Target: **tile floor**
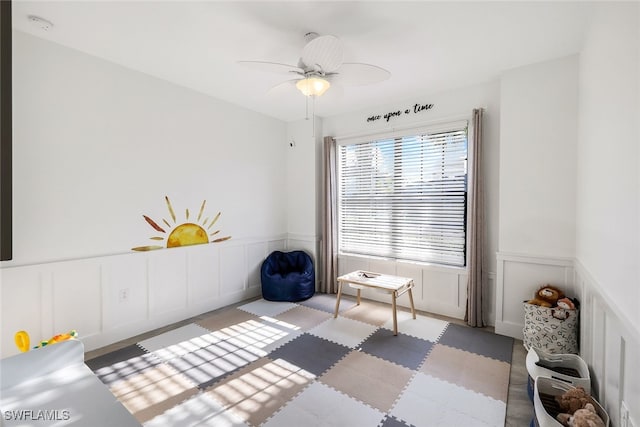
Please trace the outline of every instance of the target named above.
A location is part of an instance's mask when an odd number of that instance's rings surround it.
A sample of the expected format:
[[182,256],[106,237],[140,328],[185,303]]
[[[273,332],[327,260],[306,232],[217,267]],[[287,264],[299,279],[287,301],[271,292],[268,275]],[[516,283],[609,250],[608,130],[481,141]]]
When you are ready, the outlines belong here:
[[[464,322],[454,319],[421,313],[440,320],[461,326],[450,328],[449,336],[441,338],[451,340],[447,346],[434,346],[428,349],[424,346],[415,347],[416,340],[410,340],[402,349],[401,356],[386,354],[384,345],[376,346],[378,341],[383,342],[385,330],[378,329],[367,343],[369,352],[381,358],[371,357],[364,353],[352,353],[324,375],[323,382],[331,385],[333,389],[317,382],[307,386],[312,379],[307,371],[285,363],[267,362],[257,356],[271,351],[268,340],[253,343],[251,354],[243,355],[252,357],[253,362],[215,386],[209,387],[210,381],[218,375],[216,369],[226,369],[222,366],[214,367],[194,366],[193,360],[180,360],[181,357],[191,354],[193,349],[185,348],[166,347],[173,335],[196,337],[202,335],[202,329],[195,322],[211,330],[220,330],[218,339],[214,333],[209,339],[226,340],[225,328],[248,321],[251,313],[264,315],[265,310],[282,322],[295,318],[299,322],[302,317],[309,322],[303,329],[314,329],[314,334],[318,336],[325,334],[327,339],[349,347],[357,337],[372,333],[371,323],[384,326],[390,323],[389,314],[390,307],[383,305],[368,312],[367,323],[343,315],[337,318],[346,325],[342,331],[357,331],[353,334],[324,330],[321,322],[326,316],[317,310],[332,312],[333,308],[325,305],[333,305],[330,297],[302,303],[294,308],[289,303],[267,304],[260,300],[239,303],[234,306],[243,305],[243,311],[237,313],[238,319],[228,319],[226,324],[204,324],[212,319],[211,314],[224,308],[189,319],[86,353],[86,361],[121,348],[131,353],[130,365],[117,370],[120,378],[101,377],[107,383],[126,377],[116,392],[125,393],[132,387],[140,388],[145,386],[135,374],[141,365],[146,369],[162,360],[171,360],[175,365],[154,366],[155,369],[169,369],[184,370],[180,363],[190,365],[192,381],[200,385],[196,389],[185,384],[183,388],[173,386],[176,396],[158,397],[158,404],[170,404],[174,401],[183,401],[190,396],[188,412],[183,405],[182,411],[165,411],[164,422],[170,421],[174,425],[188,423],[190,417],[202,420],[202,414],[209,414],[204,425],[229,425],[238,422],[230,411],[224,411],[219,402],[225,396],[229,396],[228,389],[238,390],[238,384],[245,384],[248,377],[261,372],[260,378],[263,382],[273,376],[273,387],[278,387],[279,371],[286,371],[288,379],[295,380],[298,388],[291,391],[296,401],[289,409],[281,411],[266,424],[270,426],[287,425],[294,420],[296,425],[304,425],[300,417],[312,415],[317,419],[324,419],[329,426],[333,412],[309,412],[312,408],[320,410],[314,403],[321,399],[328,402],[345,398],[335,390],[343,390],[351,396],[366,391],[371,406],[363,409],[364,413],[344,414],[348,417],[352,415],[358,419],[380,419],[380,415],[388,410],[390,403],[386,397],[394,393],[385,393],[384,389],[393,389],[396,380],[406,384],[400,380],[415,368],[413,361],[422,359],[422,353],[431,349],[430,363],[437,364],[440,357],[458,364],[463,368],[478,361],[468,360],[469,353],[455,351],[455,341],[466,340]],[[527,377],[525,362],[526,353],[521,341],[516,340],[513,345],[511,357],[512,362],[507,401],[505,426],[516,427],[528,426],[533,416],[533,408],[526,391]],[[416,375],[407,388],[405,401],[407,406],[397,405],[394,411],[399,417],[411,418],[412,407],[411,402],[412,394],[417,400],[427,390],[438,390],[439,395],[448,397],[431,408],[421,408],[421,413],[430,412],[435,419],[442,412],[442,406],[456,400],[449,397],[457,395],[447,378],[440,378],[436,376]],[[290,334],[287,338],[290,345],[279,347],[276,351],[281,352],[284,360],[300,353],[291,347],[310,349],[309,355],[325,352],[333,355],[330,349],[320,348],[328,342],[318,339],[314,343],[313,335]],[[419,325],[415,322],[403,323],[411,327],[411,334],[428,342],[434,342],[434,336],[442,331],[434,321]],[[345,369],[353,373],[353,366],[368,366],[362,377],[362,384],[370,386],[353,390],[353,384],[345,384],[341,379],[340,370]],[[147,409],[140,407],[141,411],[157,412],[159,408],[154,407],[153,396],[147,396],[146,402],[129,402],[131,407],[148,405]],[[495,366],[484,366],[488,376],[493,369],[504,369],[500,364],[499,360],[508,360],[509,355],[497,354]],[[267,336],[275,340],[280,338],[278,334],[279,328],[275,327],[261,333],[262,337]],[[490,419],[495,408],[486,407],[486,414],[473,414],[476,418],[485,416]],[[157,357],[149,358],[133,343],[138,343]],[[402,360],[383,367],[372,366],[395,358]],[[393,417],[388,417],[383,427],[397,426]],[[225,406],[247,404],[240,397],[237,402],[225,402]],[[247,408],[247,413],[260,417],[260,413],[253,408]],[[384,391],[371,397],[370,390],[376,387]],[[470,344],[480,346],[484,352],[491,347],[479,342]],[[399,322],[411,313],[398,311]],[[348,309],[347,304],[356,304],[347,300],[341,303],[341,310]],[[461,419],[456,421],[461,425],[465,425],[464,414],[460,414]],[[484,394],[501,393],[496,390],[483,390]],[[159,376],[167,376],[168,372],[158,372]],[[462,368],[458,374],[463,377],[465,373]],[[208,392],[197,394],[198,388]],[[162,338],[155,338],[156,334],[163,333]],[[334,405],[323,405],[323,408],[330,408]],[[235,356],[231,351],[227,357]],[[436,403],[438,396],[432,396]],[[225,354],[220,359],[223,364]],[[381,375],[372,375],[373,371]],[[304,393],[297,394],[304,388]],[[274,402],[277,407],[282,405]],[[201,348],[205,343],[199,343]],[[268,412],[269,407],[263,409]]]

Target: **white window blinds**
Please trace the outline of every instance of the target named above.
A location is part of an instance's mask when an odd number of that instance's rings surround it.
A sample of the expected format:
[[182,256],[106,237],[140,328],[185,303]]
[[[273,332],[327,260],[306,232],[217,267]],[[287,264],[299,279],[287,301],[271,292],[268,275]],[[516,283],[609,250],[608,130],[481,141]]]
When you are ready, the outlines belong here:
[[454,130],[419,134],[339,146],[338,163],[338,193],[339,253],[356,254],[457,266],[465,266],[467,163],[467,127]]

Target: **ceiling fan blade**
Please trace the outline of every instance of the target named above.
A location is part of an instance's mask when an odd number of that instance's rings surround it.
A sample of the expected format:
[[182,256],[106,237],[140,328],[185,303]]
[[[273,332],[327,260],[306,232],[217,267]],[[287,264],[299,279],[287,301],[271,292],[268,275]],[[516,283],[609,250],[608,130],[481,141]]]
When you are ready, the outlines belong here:
[[285,64],[272,62],[262,61],[238,61],[238,64],[257,70],[278,73],[289,73],[304,74],[304,70],[296,66]]
[[331,79],[345,85],[356,86],[372,84],[383,81],[389,78],[391,74],[390,72],[380,67],[371,64],[355,63],[343,63],[335,72]]
[[334,71],[340,67],[343,61],[343,51],[342,42],[337,37],[330,35],[316,37],[306,44],[303,50],[301,60],[304,65],[311,69],[316,69],[317,71],[330,72]]
[[267,92],[268,95],[277,95],[277,94],[290,91],[291,89],[295,89],[296,85],[296,83],[301,79],[291,79],[293,80],[288,80],[275,85],[275,86],[271,87]]

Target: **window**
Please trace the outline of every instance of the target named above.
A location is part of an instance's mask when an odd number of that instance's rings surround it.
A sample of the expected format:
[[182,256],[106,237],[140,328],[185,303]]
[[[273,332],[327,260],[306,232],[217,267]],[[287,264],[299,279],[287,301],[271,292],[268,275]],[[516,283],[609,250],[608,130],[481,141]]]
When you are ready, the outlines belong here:
[[452,130],[428,132],[417,132],[411,135],[340,145],[338,151],[338,221],[339,251],[343,254],[354,254],[465,267],[466,239],[467,158],[467,132],[466,123]]

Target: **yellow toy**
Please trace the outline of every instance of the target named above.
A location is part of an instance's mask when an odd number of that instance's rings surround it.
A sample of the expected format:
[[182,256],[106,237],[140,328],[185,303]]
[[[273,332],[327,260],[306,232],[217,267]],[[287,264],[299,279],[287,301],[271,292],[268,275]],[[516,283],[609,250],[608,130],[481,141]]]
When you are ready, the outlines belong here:
[[[71,339],[75,338],[79,335],[76,330],[71,330],[70,332],[63,334],[59,334],[54,336],[46,341],[41,341],[40,345],[33,347],[35,348],[43,347],[48,345],[57,343]],[[15,342],[17,346],[20,351],[25,352],[29,350],[30,340],[28,333],[25,331],[18,331],[14,337]]]
[[27,332],[22,330],[15,333],[14,340],[16,345],[21,352],[25,352],[29,350],[30,342],[30,338]]

